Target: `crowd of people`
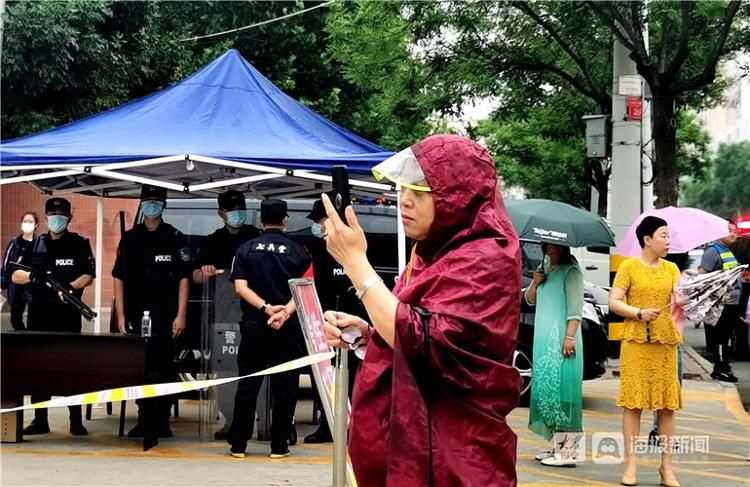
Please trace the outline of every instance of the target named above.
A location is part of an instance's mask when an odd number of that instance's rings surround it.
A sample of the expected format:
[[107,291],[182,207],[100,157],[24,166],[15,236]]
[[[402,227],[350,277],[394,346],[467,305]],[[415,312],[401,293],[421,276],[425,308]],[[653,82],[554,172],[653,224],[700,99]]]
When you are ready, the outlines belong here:
[[[287,280],[303,276],[312,264],[325,315],[326,336],[331,347],[350,348],[340,337],[343,327],[357,326],[368,349],[362,364],[351,355],[355,370],[349,451],[360,485],[461,485],[516,485],[516,436],[505,419],[518,403],[521,379],[511,364],[517,338],[521,298],[536,309],[532,381],[528,428],[548,442],[558,433],[583,433],[583,273],[566,245],[543,243],[544,259],[522,296],[520,247],[497,187],[495,163],[483,147],[461,136],[439,135],[427,138],[378,165],[373,173],[398,185],[405,233],[414,243],[409,264],[391,291],[367,259],[367,238],[350,206],[343,221],[326,194],[316,201],[308,217],[312,226],[301,232],[286,233],[287,205],[283,200],[263,199],[260,208],[262,231],[246,223],[246,199],[240,191],[228,191],[218,196],[218,214],[224,223],[193,257],[185,236],[162,218],[168,192],[161,187],[142,186],[140,208],[143,220],[122,236],[113,270],[116,320],[120,333],[141,333],[141,319],[147,310],[153,323],[147,358],[151,383],[173,381],[174,339],[185,331],[190,280],[198,284],[227,271],[241,302],[239,371],[240,376],[305,355],[305,346]],[[637,464],[634,447],[643,408],[655,411],[653,436],[664,444],[660,471],[662,486],[679,487],[672,468],[675,411],[681,408],[683,296],[675,290],[685,275],[686,255],[670,255],[669,222],[650,216],[643,219],[636,232],[642,252],[619,265],[609,298],[610,309],[625,318],[620,360],[620,393],[616,404],[623,409],[623,433],[626,443],[622,485],[637,485]],[[22,215],[21,234],[9,243],[3,263],[3,291],[8,289],[13,329],[80,333],[82,317],[42,284],[41,276],[49,270],[78,297],[97,275],[89,241],[67,229],[74,215],[68,200],[51,197],[44,207],[49,232],[37,236],[38,215],[31,211]],[[289,456],[300,371],[272,375],[271,459]],[[718,322],[705,324],[707,345],[714,358],[714,379],[733,382],[728,346],[748,311],[741,308],[739,286],[729,299]],[[236,393],[233,420],[226,434],[231,456],[242,457],[253,434],[256,401],[262,379],[241,379]],[[139,400],[138,423],[127,435],[170,437],[170,399]],[[731,269],[739,264],[729,248],[737,237],[731,223],[729,236],[707,246],[698,272]],[[576,459],[562,457],[552,444],[535,458],[549,467],[572,466]],[[38,409],[24,435],[49,433],[46,410]],[[80,407],[70,407],[70,433],[85,436]],[[331,441],[329,426],[325,423],[305,441]],[[31,266],[33,271],[13,270],[16,262]],[[23,322],[24,306],[28,307],[27,326]]]

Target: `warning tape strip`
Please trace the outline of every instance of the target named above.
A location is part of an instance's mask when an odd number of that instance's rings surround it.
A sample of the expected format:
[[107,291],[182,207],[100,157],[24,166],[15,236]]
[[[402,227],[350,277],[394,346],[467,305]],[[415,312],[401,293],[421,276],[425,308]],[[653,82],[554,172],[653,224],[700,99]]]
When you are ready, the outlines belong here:
[[22,410],[44,408],[51,408],[91,404],[103,402],[109,402],[150,398],[204,389],[241,380],[246,378],[276,374],[301,368],[333,358],[334,352],[325,352],[311,355],[280,364],[255,373],[236,377],[216,379],[141,385],[111,389],[58,398],[32,404],[6,409],[0,409],[0,414]]

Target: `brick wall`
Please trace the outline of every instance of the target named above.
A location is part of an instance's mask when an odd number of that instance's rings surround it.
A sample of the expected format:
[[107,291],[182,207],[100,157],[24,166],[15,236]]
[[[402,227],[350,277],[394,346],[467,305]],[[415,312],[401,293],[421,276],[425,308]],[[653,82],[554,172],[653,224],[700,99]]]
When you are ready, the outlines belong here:
[[[44,214],[44,202],[52,196],[42,194],[28,184],[20,183],[0,186],[0,241],[4,252],[11,238],[20,234],[20,222],[23,212],[34,211],[39,215],[40,220],[37,234],[47,232]],[[102,306],[107,308],[111,304],[113,289],[111,273],[120,236],[118,212],[124,209],[126,216],[127,228],[131,227],[138,204],[137,200],[127,199],[105,198],[104,202],[102,270],[99,277],[102,281]],[[61,196],[71,201],[73,217],[68,229],[89,239],[95,256],[96,256],[96,227],[97,197],[69,194]],[[84,301],[93,307],[95,283],[84,291]]]

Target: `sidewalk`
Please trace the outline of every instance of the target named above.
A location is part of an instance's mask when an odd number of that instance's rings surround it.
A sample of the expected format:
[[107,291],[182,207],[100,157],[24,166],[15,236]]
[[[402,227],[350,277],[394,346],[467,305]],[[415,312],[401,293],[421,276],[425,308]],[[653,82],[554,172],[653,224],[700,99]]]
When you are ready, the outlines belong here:
[[[172,420],[175,438],[161,440],[160,445],[148,452],[141,452],[139,440],[117,437],[117,415],[107,416],[104,409],[95,409],[92,420],[85,423],[91,435],[82,438],[72,437],[67,432],[67,412],[64,408],[50,411],[52,434],[27,438],[22,444],[2,444],[0,483],[5,486],[73,485],[80,486],[237,486],[317,486],[330,485],[332,466],[332,445],[303,445],[300,440],[315,428],[311,423],[311,400],[300,401],[296,415],[300,444],[292,448],[292,456],[282,460],[269,460],[269,445],[252,441],[248,448],[248,459],[233,459],[227,453],[227,444],[218,441],[198,442],[197,401],[181,401],[181,417]],[[689,451],[675,457],[675,471],[684,486],[718,487],[747,485],[750,474],[750,418],[741,406],[738,396],[714,381],[686,380],[684,388],[684,409],[677,414],[677,434],[692,438],[707,438],[707,452]],[[591,455],[592,434],[615,434],[621,432],[621,409],[615,406],[619,380],[605,378],[584,383],[584,423],[586,432],[587,460],[574,469],[558,469],[542,466],[532,457],[549,444],[527,431],[528,408],[517,408],[507,419],[518,436],[518,469],[519,485],[537,487],[567,485],[618,485],[622,466],[594,464]],[[639,457],[639,485],[658,485],[658,454],[647,454]],[[650,429],[651,415],[647,411],[643,414],[641,434],[646,435]],[[136,407],[128,407],[130,427],[134,424]],[[27,423],[32,415],[26,414]]]

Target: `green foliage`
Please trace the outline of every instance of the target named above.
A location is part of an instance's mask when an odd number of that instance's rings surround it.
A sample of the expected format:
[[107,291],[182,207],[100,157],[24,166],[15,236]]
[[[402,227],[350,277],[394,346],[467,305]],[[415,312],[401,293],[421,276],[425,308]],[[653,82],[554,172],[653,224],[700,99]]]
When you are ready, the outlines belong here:
[[717,154],[704,178],[694,178],[685,185],[682,196],[684,205],[701,208],[718,215],[733,217],[750,211],[750,191],[748,191],[748,181],[750,181],[750,141],[734,144],[724,144],[719,147]]

